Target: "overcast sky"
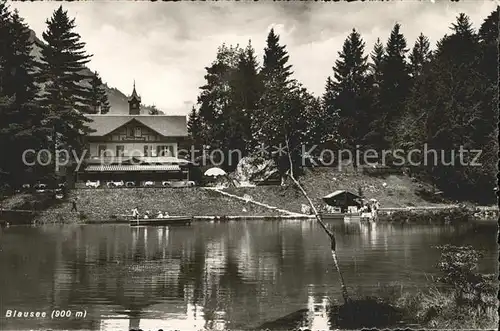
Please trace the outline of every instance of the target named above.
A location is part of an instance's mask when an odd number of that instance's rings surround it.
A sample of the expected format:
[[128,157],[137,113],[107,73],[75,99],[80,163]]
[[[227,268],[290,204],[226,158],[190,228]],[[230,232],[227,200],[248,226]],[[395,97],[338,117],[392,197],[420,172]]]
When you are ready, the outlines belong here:
[[[250,38],[261,63],[267,32],[274,26],[282,43],[286,44],[296,78],[317,96],[322,94],[326,78],[332,73],[332,67],[347,35],[354,27],[360,32],[366,44],[366,51],[370,52],[378,36],[385,43],[394,24],[399,21],[409,46],[413,46],[416,37],[422,32],[431,39],[432,45],[447,32],[458,14],[463,11],[470,17],[476,29],[494,9],[496,2],[474,0],[455,3],[447,1],[431,3],[431,1],[327,3],[317,2],[182,2],[170,3],[166,2],[100,1],[62,2],[69,15],[76,18],[76,31],[80,34],[88,52],[94,55],[88,67],[98,71],[105,82],[129,95],[135,78],[138,92],[146,105],[154,104],[167,114],[186,114],[197,97],[199,88],[204,82],[205,67],[210,65],[215,58],[217,48],[221,43],[246,45]],[[17,8],[22,16],[39,37],[46,28],[45,21],[61,3],[49,1],[31,2],[10,2],[11,8]]]

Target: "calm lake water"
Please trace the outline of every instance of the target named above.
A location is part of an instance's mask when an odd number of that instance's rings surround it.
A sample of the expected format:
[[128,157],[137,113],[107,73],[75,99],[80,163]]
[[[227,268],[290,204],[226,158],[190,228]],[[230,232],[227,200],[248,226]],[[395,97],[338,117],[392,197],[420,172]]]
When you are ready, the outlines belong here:
[[[0,330],[63,329],[126,330],[133,328],[157,330],[249,329],[304,308],[315,308],[316,312],[309,315],[308,324],[315,330],[328,328],[324,307],[328,297],[341,300],[338,276],[334,270],[327,236],[314,221],[249,221],[222,223],[194,223],[189,227],[151,227],[131,228],[127,225],[108,225],[13,227],[0,230]],[[369,294],[380,284],[402,283],[404,292],[427,286],[430,275],[436,275],[435,265],[439,257],[435,245],[447,244],[468,245],[485,250],[485,257],[480,266],[481,271],[495,274],[497,270],[497,224],[493,221],[461,227],[342,224],[332,224],[337,233],[337,243],[339,260],[347,285]],[[71,318],[5,318],[8,309],[21,311],[46,312],[49,316],[54,309],[72,310]],[[85,317],[75,315],[85,310]]]

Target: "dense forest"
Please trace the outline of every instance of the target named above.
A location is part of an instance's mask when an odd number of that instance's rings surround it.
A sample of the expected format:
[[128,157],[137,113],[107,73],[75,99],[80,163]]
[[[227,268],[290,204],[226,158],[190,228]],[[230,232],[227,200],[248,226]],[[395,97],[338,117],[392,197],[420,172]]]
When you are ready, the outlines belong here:
[[[251,42],[245,48],[221,44],[212,65],[206,68],[205,85],[201,87],[197,106],[193,108],[189,116],[188,129],[197,150],[220,149],[224,151],[240,150],[243,156],[262,155],[262,144],[276,147],[288,143],[294,166],[300,169],[303,164],[303,146],[321,146],[314,152],[320,152],[326,148],[332,150],[365,151],[372,149],[376,151],[399,150],[411,155],[408,162],[397,165],[410,167],[412,173],[433,183],[449,197],[490,203],[496,200],[495,194],[498,153],[498,63],[499,7],[484,20],[478,31],[473,27],[468,16],[460,14],[450,26],[450,32],[439,40],[435,49],[431,49],[429,39],[421,33],[411,48],[403,33],[403,26],[395,24],[385,44],[379,38],[372,51],[367,51],[361,34],[355,29],[347,36],[335,62],[321,97],[315,97],[293,77],[293,69],[289,62],[289,54],[273,29],[268,34],[262,65],[258,63]],[[278,166],[287,169],[289,162],[277,156]],[[387,156],[385,164],[393,167],[396,162]],[[416,149],[422,153],[408,153]],[[273,157],[270,149],[268,156]]]
[[[481,202],[492,202],[495,198],[493,191],[496,181],[498,149],[497,135],[498,107],[498,31],[499,13],[498,8],[476,29],[465,14],[460,14],[450,26],[450,32],[439,40],[435,49],[431,49],[429,39],[421,34],[411,47],[403,34],[403,28],[399,23],[394,26],[385,43],[379,39],[372,50],[366,50],[362,35],[355,29],[347,36],[337,58],[326,71],[331,71],[322,96],[313,96],[294,76],[287,49],[273,29],[269,33],[261,65],[250,42],[244,47],[221,44],[212,65],[206,68],[205,85],[201,87],[197,104],[189,114],[187,127],[194,147],[241,151],[244,156],[257,154],[265,146],[281,146],[288,143],[294,166],[301,170],[303,146],[322,146],[314,152],[324,149],[357,151],[376,150],[435,150],[447,153],[436,153],[435,162],[424,162],[425,153],[414,153],[412,161],[421,165],[411,165],[412,172],[435,184],[449,196],[458,199],[474,199]],[[26,167],[22,160],[23,150],[62,149],[78,151],[82,149],[85,135],[89,133],[88,120],[83,114],[109,112],[109,103],[98,73],[91,76],[81,74],[92,56],[86,52],[75,22],[61,6],[47,19],[40,59],[35,59],[31,53],[33,42],[29,28],[18,13],[0,0],[0,149],[4,156],[0,160],[1,182],[18,185],[29,176],[41,176],[51,173],[50,167]],[[478,160],[474,160],[477,153],[449,154],[461,150],[483,150]],[[286,170],[288,162],[278,162],[280,170]],[[472,160],[482,166],[470,166]]]

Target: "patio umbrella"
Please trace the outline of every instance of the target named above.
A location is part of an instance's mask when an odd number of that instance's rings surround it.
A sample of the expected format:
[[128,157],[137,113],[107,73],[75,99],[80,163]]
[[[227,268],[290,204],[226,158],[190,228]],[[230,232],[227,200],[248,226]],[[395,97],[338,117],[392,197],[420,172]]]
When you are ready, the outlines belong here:
[[204,174],[205,176],[214,177],[223,176],[228,174],[223,170],[222,169],[217,167],[215,167],[208,169]]

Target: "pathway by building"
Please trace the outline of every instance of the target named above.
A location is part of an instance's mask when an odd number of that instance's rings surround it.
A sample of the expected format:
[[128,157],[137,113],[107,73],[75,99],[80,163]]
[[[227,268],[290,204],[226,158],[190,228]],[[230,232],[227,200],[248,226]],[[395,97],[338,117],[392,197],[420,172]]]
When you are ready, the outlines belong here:
[[206,187],[202,189],[204,189],[214,191],[231,198],[250,203],[272,210],[288,215],[293,216],[306,217],[311,215],[300,214],[302,213],[297,213],[282,209],[259,202],[248,199],[232,194],[223,191],[217,188],[210,187]]

